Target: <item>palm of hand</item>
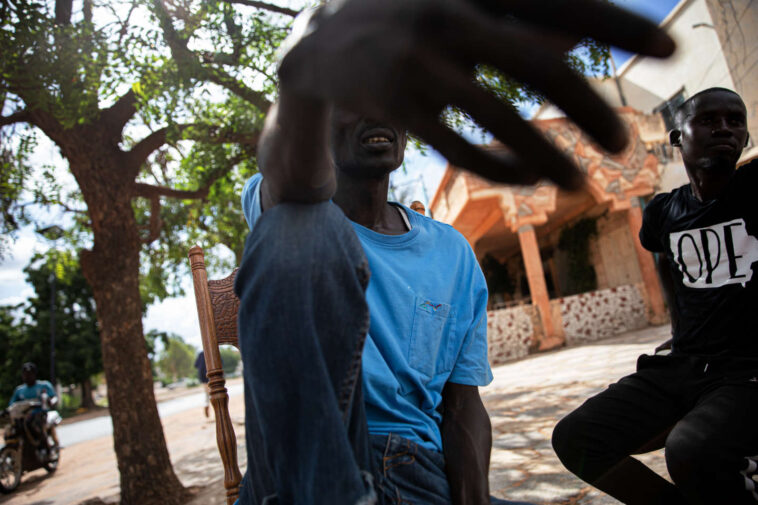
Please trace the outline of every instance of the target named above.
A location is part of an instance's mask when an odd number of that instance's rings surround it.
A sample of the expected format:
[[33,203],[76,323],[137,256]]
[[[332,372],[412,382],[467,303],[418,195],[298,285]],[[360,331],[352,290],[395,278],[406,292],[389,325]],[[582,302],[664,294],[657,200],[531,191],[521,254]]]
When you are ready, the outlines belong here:
[[[567,188],[582,181],[576,166],[511,109],[474,82],[475,66],[480,63],[492,64],[508,75],[541,91],[607,150],[617,151],[625,147],[625,130],[615,114],[565,62],[562,52],[578,40],[588,36],[629,50],[662,57],[673,52],[674,43],[650,22],[600,1],[589,0],[349,0],[326,8],[335,12],[324,16],[315,32],[302,39],[285,57],[280,68],[281,85],[290,91],[332,103],[361,114],[403,126],[440,151],[452,164],[475,172],[492,180],[509,183],[530,183],[544,176]],[[473,146],[440,122],[440,114],[447,105],[460,107],[510,149],[509,153],[496,153]]]

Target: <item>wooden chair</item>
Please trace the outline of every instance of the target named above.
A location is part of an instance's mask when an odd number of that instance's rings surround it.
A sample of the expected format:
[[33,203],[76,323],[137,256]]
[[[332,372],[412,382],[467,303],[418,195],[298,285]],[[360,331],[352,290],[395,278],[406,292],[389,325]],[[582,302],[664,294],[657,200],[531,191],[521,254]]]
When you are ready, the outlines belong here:
[[215,415],[217,444],[224,468],[224,485],[226,489],[227,505],[233,505],[239,494],[241,475],[237,461],[237,449],[236,438],[229,413],[228,404],[228,397],[219,349],[219,344],[229,344],[238,348],[237,316],[239,308],[239,301],[234,292],[234,280],[238,269],[234,270],[230,276],[220,280],[208,280],[205,265],[203,250],[197,245],[189,249],[189,255],[206,366],[209,381],[210,399]]

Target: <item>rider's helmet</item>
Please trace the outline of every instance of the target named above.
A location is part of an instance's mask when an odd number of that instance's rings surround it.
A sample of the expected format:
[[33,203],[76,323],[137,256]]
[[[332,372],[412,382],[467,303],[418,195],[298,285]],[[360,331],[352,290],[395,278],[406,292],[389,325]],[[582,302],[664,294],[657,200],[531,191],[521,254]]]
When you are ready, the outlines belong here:
[[27,362],[22,365],[22,372],[31,372],[35,374],[37,373],[37,366],[32,362]]

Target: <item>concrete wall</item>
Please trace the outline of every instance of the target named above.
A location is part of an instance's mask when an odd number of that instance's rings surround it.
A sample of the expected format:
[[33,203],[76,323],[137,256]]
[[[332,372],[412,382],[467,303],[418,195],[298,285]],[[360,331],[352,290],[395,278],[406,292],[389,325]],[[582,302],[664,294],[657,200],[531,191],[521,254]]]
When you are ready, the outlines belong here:
[[743,98],[748,108],[748,127],[755,146],[758,141],[758,2],[751,0],[707,0],[707,6],[712,19],[712,23],[717,34],[734,84],[734,88]]
[[611,213],[597,220],[598,235],[590,242],[590,248],[598,282],[597,286],[600,290],[643,282],[626,213],[626,211]]
[[[635,57],[631,59],[619,69],[622,87],[627,97],[629,105],[645,113],[651,113],[655,107],[668,100],[684,87],[686,97],[690,96],[701,90],[709,87],[718,86],[734,89],[735,85],[732,79],[724,52],[708,6],[705,0],[682,0],[661,25],[678,43],[678,49],[673,56],[665,60]],[[645,93],[637,93],[636,89],[642,89]],[[627,94],[626,82],[630,84]]]

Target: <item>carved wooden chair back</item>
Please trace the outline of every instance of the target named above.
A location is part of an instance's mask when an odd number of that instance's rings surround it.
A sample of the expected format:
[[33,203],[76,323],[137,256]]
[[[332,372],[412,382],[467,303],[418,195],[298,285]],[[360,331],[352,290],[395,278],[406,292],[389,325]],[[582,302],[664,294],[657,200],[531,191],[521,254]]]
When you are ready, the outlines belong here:
[[224,468],[224,485],[226,489],[227,505],[233,505],[238,497],[241,475],[237,461],[237,443],[228,408],[228,397],[219,349],[219,344],[229,344],[238,348],[237,316],[239,307],[239,300],[234,292],[234,279],[237,272],[237,268],[226,278],[219,280],[208,280],[203,251],[198,245],[189,249],[189,255],[208,379],[209,379],[210,401],[213,407],[215,416],[217,444]]

